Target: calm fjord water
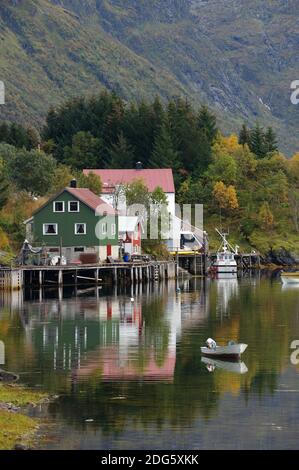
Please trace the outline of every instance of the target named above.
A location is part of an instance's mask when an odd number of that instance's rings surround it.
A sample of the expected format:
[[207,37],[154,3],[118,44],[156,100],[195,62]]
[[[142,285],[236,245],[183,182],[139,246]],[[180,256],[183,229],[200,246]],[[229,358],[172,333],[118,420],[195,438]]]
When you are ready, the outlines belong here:
[[[181,284],[181,293],[176,293],[175,284],[147,286],[134,293],[135,302],[130,302],[131,292],[120,293],[99,291],[98,296],[93,290],[74,293],[51,291],[41,299],[38,292],[0,297],[0,338],[5,344],[5,369],[20,373],[20,381],[59,396],[57,400],[34,413],[45,418],[49,425],[47,439],[41,443],[41,448],[58,449],[291,449],[299,449],[299,366],[291,363],[291,342],[299,337],[299,289],[293,288],[284,289],[277,280],[243,278],[243,279],[206,280],[192,279]],[[232,339],[248,343],[248,348],[242,358],[244,364],[202,362],[200,348],[208,336],[223,344]]]

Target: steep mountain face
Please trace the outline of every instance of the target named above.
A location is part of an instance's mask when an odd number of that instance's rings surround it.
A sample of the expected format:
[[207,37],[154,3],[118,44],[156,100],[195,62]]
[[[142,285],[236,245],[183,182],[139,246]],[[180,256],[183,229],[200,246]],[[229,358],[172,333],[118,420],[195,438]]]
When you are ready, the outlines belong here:
[[251,125],[257,120],[264,125],[272,125],[278,133],[284,150],[291,152],[299,148],[297,136],[299,106],[290,104],[291,82],[299,78],[299,28],[297,0],[272,0],[262,2],[250,0],[119,0],[0,0],[0,80],[5,82],[7,93],[7,104],[0,107],[1,117],[40,124],[49,106],[73,95],[94,93],[103,88],[113,89],[127,99],[149,98],[157,94],[163,97],[185,96],[195,104],[206,102],[216,110],[223,128],[228,131],[239,126],[245,120]]

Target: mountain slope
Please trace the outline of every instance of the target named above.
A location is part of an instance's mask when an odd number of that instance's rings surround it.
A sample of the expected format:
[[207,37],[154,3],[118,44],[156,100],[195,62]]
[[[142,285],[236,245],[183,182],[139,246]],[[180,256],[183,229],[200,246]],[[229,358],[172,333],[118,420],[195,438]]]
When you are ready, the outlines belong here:
[[6,92],[6,105],[0,108],[1,118],[20,119],[24,122],[31,121],[38,125],[51,104],[58,104],[67,97],[87,93],[94,93],[104,88],[112,89],[130,99],[134,98],[149,97],[156,93],[160,93],[165,96],[172,93],[185,93],[184,87],[169,75],[156,69],[145,59],[137,55],[116,39],[115,40],[100,27],[91,23],[86,29],[77,16],[44,0],[10,1],[0,5],[1,79],[5,82]]
[[258,119],[264,125],[273,125],[280,137],[283,149],[289,152],[299,148],[296,132],[298,125],[298,108],[290,103],[290,83],[299,78],[298,61],[299,34],[296,0],[274,0],[265,2],[238,0],[201,1],[197,0],[127,0],[2,0],[0,7],[0,79],[6,82],[7,104],[0,108],[1,117],[41,123],[50,104],[57,104],[64,98],[84,93],[93,93],[104,87],[115,90],[127,99],[149,98],[157,93],[165,98],[177,95],[186,96],[196,104],[206,102],[216,110],[223,128],[228,131],[239,125],[245,120],[252,124]]

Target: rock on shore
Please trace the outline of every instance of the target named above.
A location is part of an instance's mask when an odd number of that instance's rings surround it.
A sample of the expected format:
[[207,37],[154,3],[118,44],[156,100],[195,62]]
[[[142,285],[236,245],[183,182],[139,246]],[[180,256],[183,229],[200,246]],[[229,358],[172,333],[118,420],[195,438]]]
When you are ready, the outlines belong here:
[[0,370],[0,382],[4,382],[8,383],[15,382],[19,379],[19,376],[16,374],[2,370],[1,368]]
[[279,266],[293,266],[299,263],[298,255],[292,253],[292,254],[284,248],[282,248],[278,250],[271,250],[261,259],[262,263],[263,264],[267,265],[269,264],[273,264]]

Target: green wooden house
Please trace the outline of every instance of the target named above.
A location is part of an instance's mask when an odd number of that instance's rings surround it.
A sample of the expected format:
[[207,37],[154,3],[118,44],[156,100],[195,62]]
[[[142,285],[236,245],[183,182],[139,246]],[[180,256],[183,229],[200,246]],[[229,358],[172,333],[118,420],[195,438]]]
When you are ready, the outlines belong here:
[[119,255],[118,232],[118,217],[114,208],[86,188],[77,188],[74,180],[71,187],[67,187],[50,199],[41,207],[34,212],[31,218],[26,221],[26,238],[37,246],[45,245],[51,254],[59,253],[62,246],[62,255],[66,257],[68,262],[80,258],[80,253],[95,253],[99,260],[105,260],[109,255],[117,259]]

